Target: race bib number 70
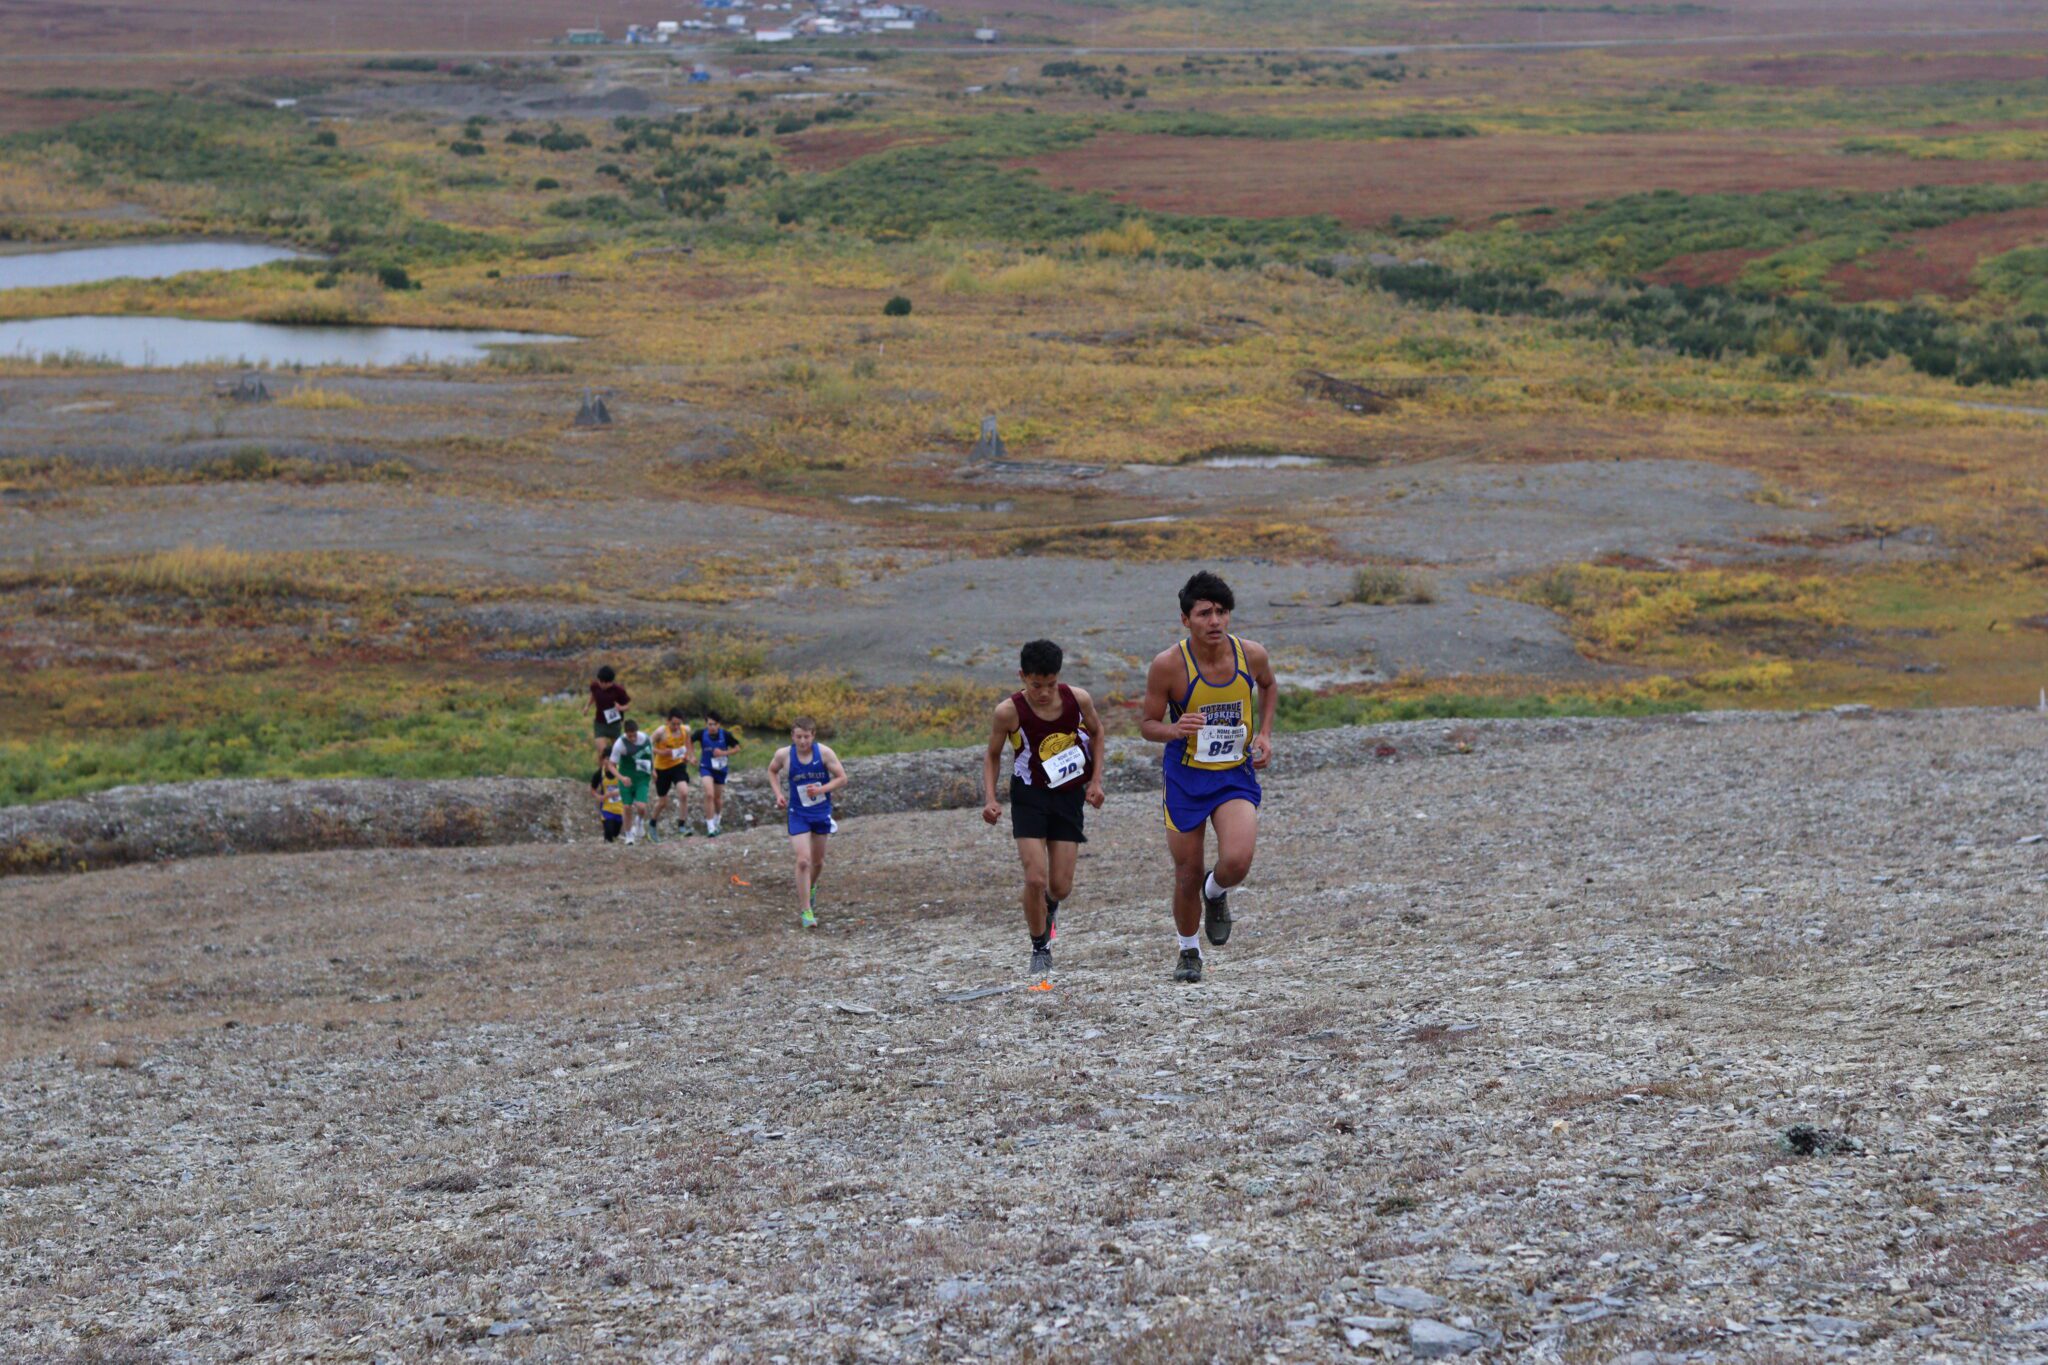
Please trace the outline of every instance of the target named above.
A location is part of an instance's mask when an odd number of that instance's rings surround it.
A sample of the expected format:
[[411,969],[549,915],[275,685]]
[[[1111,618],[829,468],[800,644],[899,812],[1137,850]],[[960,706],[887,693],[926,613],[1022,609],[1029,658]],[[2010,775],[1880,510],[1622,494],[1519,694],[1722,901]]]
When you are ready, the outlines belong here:
[[1046,772],[1048,788],[1058,788],[1082,776],[1087,768],[1087,751],[1077,743],[1048,757],[1041,757],[1041,765]]

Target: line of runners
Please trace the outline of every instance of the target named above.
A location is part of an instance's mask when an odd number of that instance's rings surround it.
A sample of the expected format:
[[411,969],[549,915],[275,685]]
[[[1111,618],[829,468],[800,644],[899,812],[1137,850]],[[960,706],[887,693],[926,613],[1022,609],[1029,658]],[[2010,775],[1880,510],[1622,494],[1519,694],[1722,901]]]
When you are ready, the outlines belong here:
[[[1267,650],[1230,632],[1235,596],[1222,578],[1206,570],[1191,576],[1178,595],[1185,636],[1151,660],[1140,716],[1140,736],[1164,746],[1162,811],[1173,874],[1171,905],[1178,947],[1175,980],[1196,983],[1203,973],[1202,937],[1222,946],[1232,933],[1229,893],[1247,878],[1255,855],[1262,790],[1256,773],[1269,765],[1278,692]],[[1108,734],[1090,694],[1059,680],[1065,657],[1058,643],[1041,639],[1024,644],[1019,659],[1020,689],[994,707],[983,765],[983,819],[992,826],[1002,820],[998,784],[1007,766],[1011,823],[1023,876],[1022,902],[1034,976],[1050,974],[1059,907],[1071,896],[1087,810],[1105,802],[1099,761]],[[716,835],[730,755],[741,743],[711,714],[695,736],[679,711],[648,737],[623,712],[630,698],[607,667],[590,686],[600,764],[591,784],[603,793],[608,841],[631,816],[626,842],[657,837],[671,794],[678,793],[678,827],[688,836],[688,767],[694,739],[701,761],[709,834]],[[791,725],[791,743],[775,752],[767,770],[778,807],[787,811],[801,924],[812,928],[829,835],[837,831],[831,799],[849,780],[838,755],[817,740],[817,722],[802,716]],[[1209,830],[1215,833],[1214,861],[1208,857]],[[650,781],[659,802],[647,809]]]

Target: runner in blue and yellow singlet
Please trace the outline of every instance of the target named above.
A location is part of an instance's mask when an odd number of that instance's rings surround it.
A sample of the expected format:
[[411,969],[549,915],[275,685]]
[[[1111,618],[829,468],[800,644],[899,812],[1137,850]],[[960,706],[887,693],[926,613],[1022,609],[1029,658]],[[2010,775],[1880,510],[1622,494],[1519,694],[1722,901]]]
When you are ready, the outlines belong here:
[[[1181,952],[1174,979],[1199,982],[1202,973],[1201,930],[1218,946],[1229,940],[1232,923],[1227,894],[1247,877],[1255,851],[1261,790],[1255,771],[1268,766],[1278,691],[1265,647],[1229,633],[1235,595],[1220,577],[1206,570],[1191,576],[1178,595],[1187,637],[1151,662],[1139,729],[1146,739],[1163,744],[1164,816],[1174,871],[1173,914]],[[1213,869],[1205,870],[1206,832],[1214,825],[1218,850]]]

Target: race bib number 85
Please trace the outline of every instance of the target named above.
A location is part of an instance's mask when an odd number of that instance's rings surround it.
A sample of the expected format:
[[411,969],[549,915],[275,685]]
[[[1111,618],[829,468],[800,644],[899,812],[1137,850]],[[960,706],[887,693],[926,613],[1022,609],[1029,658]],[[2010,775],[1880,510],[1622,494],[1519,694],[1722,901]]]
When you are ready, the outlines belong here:
[[1241,725],[1228,726],[1213,725],[1204,727],[1196,734],[1194,742],[1194,756],[1197,762],[1223,764],[1241,762],[1245,757],[1249,734],[1248,727]]

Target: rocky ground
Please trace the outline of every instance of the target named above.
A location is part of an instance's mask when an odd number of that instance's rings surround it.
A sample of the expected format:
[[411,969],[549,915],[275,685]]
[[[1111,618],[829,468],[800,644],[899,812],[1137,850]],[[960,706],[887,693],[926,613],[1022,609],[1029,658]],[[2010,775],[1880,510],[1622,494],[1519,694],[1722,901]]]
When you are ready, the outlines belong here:
[[851,819],[832,850],[815,934],[795,929],[782,837],[768,829],[638,849],[563,844],[224,857],[4,882],[0,920],[0,1353],[11,1359],[1401,1359],[1879,1361],[2048,1359],[2048,1192],[2042,1180],[2048,870],[2040,759],[2048,722],[2033,713],[1951,712],[1904,716],[1553,722],[1339,732],[1285,739],[1237,932],[1198,987],[1171,984],[1156,806],[1131,792],[1095,819],[1048,990],[1029,990],[1008,838],[962,809]]

